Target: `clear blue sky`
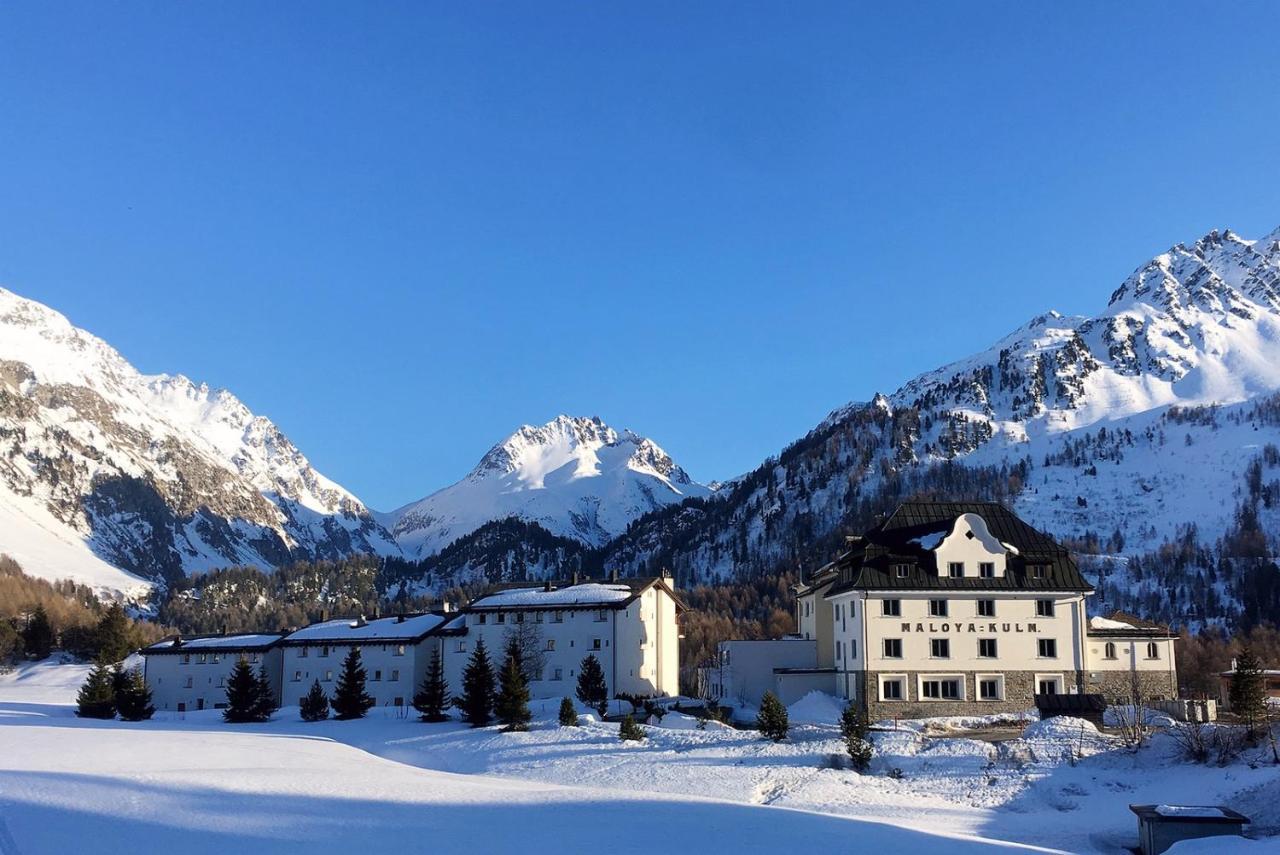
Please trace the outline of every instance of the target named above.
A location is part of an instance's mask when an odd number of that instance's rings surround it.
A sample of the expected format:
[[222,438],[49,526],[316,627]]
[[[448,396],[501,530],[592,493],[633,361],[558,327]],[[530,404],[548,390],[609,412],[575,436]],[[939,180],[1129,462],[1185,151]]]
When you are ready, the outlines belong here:
[[1280,224],[1280,119],[1275,4],[761,4],[89,3],[0,5],[0,284],[57,308],[110,342],[145,372],[178,372],[231,390],[286,431],[320,469],[381,510],[412,500],[464,475],[489,446],[516,427],[565,413],[597,416],[653,437],[699,480],[738,475],[808,430],[830,410],[988,345],[1041,310],[1096,313],[1121,279],[1152,254],[1218,226],[1256,237]]

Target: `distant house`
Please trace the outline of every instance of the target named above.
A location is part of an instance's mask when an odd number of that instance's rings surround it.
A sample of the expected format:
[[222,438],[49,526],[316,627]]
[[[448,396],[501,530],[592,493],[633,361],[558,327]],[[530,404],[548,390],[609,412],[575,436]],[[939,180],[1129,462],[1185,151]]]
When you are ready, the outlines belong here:
[[[1280,670],[1263,670],[1263,694],[1273,704],[1280,703]],[[1229,710],[1231,684],[1235,674],[1235,663],[1233,659],[1231,670],[1220,672],[1220,692],[1219,703],[1222,708]]]
[[500,665],[508,639],[518,636],[525,648],[536,652],[538,671],[530,686],[532,698],[573,697],[580,661],[593,654],[601,663],[611,695],[674,696],[679,692],[679,642],[678,615],[687,608],[675,592],[669,576],[651,578],[550,582],[535,586],[510,587],[481,596],[462,609],[466,631],[450,641],[456,646],[446,665],[449,683],[458,690],[466,655],[482,637],[496,668]]
[[366,673],[366,690],[379,706],[410,706],[416,688],[425,676],[433,650],[442,649],[442,631],[458,616],[444,611],[423,614],[403,615],[367,620],[362,617],[322,621],[291,633],[280,640],[283,706],[296,705],[317,679],[327,695],[332,696],[341,672],[343,661],[353,647],[359,648]]
[[144,660],[144,676],[153,696],[153,702],[157,709],[180,712],[223,708],[226,704],[226,682],[239,659],[244,658],[257,670],[264,665],[279,699],[281,656],[278,645],[282,636],[279,632],[249,634],[212,635],[189,638],[174,636],[155,643],[141,650]]

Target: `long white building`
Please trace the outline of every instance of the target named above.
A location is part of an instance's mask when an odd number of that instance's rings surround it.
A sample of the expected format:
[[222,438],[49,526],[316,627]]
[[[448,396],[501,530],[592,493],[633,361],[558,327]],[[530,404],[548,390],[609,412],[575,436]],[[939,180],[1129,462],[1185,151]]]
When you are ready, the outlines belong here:
[[[1143,696],[1153,699],[1177,697],[1173,636],[1167,629],[1126,616],[1088,619],[1085,599],[1093,592],[1068,551],[997,503],[907,502],[863,536],[849,538],[847,551],[796,589],[797,644],[816,642],[815,658],[798,666],[795,655],[782,656],[772,669],[774,688],[786,700],[815,687],[865,705],[874,718],[915,717],[1022,710],[1033,705],[1035,694],[1100,693],[1115,699],[1127,695],[1136,681]],[[757,651],[739,642],[723,644],[715,673],[729,693],[752,694],[761,687],[762,662],[748,661]],[[748,689],[741,686],[747,675],[756,675]]]
[[500,669],[508,639],[518,638],[526,657],[537,669],[529,688],[533,698],[573,697],[582,660],[592,654],[600,661],[610,695],[675,696],[679,687],[679,614],[685,609],[667,576],[649,579],[616,579],[502,588],[479,598],[461,610],[367,619],[361,617],[326,620],[291,632],[166,639],[143,649],[146,677],[158,709],[182,711],[224,707],[226,700],[225,682],[239,657],[265,665],[282,706],[296,706],[315,681],[332,697],[347,653],[357,646],[366,672],[366,690],[379,706],[409,707],[430,666],[432,653],[439,652],[451,694],[460,694],[462,673],[482,637],[496,673]]

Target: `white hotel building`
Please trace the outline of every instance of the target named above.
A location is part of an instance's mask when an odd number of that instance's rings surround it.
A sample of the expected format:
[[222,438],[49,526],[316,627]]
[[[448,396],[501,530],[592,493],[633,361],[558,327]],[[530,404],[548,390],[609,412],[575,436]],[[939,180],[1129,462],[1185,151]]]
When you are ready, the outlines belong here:
[[[812,688],[828,691],[866,706],[872,718],[917,717],[1023,710],[1034,705],[1035,694],[1098,693],[1115,700],[1129,693],[1135,680],[1146,698],[1157,699],[1177,697],[1173,635],[1165,628],[1124,616],[1088,619],[1085,600],[1093,591],[1068,551],[997,503],[908,502],[864,535],[848,539],[848,550],[797,588],[797,637],[779,642],[725,642],[707,679],[729,699],[743,698],[754,705],[765,688],[776,691],[788,703]],[[783,653],[786,644],[813,645],[813,659]]]
[[678,615],[685,610],[668,578],[617,579],[503,588],[481,597],[461,610],[389,617],[326,620],[289,633],[240,634],[166,639],[143,649],[145,676],[158,709],[182,712],[225,707],[225,683],[239,657],[248,658],[255,668],[264,663],[282,706],[296,706],[317,679],[328,696],[333,694],[345,658],[352,647],[359,647],[366,674],[366,690],[379,706],[408,707],[428,671],[433,653],[439,650],[451,694],[460,694],[463,672],[479,638],[483,638],[496,674],[500,670],[508,638],[519,635],[525,650],[537,650],[540,671],[529,687],[533,698],[574,697],[581,660],[594,654],[602,666],[610,695],[673,696],[678,693],[679,659]]

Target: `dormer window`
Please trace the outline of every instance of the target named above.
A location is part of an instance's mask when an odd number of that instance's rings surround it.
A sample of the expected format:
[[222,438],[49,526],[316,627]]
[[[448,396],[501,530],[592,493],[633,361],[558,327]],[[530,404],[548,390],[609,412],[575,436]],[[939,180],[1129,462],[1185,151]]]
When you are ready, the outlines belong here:
[[893,564],[894,576],[899,579],[903,579],[908,578],[910,572],[911,566],[910,564],[903,563]]
[[1029,570],[1031,578],[1039,580],[1040,579],[1045,579],[1046,571],[1045,565],[1037,564],[1033,565],[1030,565]]
[[963,578],[964,574],[964,562],[948,562],[948,576],[951,578]]

